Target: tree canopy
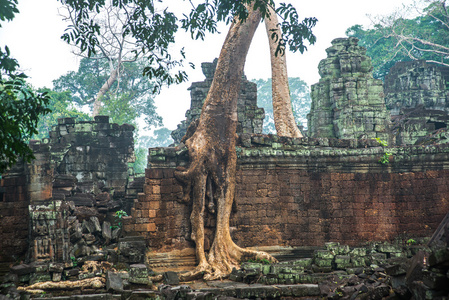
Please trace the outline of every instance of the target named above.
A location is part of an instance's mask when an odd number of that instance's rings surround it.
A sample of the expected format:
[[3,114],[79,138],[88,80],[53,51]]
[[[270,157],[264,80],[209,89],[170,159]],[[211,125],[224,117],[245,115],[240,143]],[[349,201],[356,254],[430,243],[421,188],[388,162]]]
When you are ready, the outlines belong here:
[[[146,59],[146,64],[143,73],[151,79],[155,80],[153,91],[157,92],[163,84],[170,84],[185,81],[187,77],[185,71],[175,69],[183,64],[183,59],[175,59],[171,47],[175,40],[175,34],[180,28],[190,32],[192,39],[204,39],[207,32],[216,33],[220,21],[231,23],[235,15],[239,20],[245,20],[248,15],[247,4],[260,11],[264,19],[268,14],[267,5],[274,5],[273,0],[221,0],[191,1],[191,10],[178,17],[174,12],[176,1],[105,0],[59,0],[71,10],[74,24],[69,27],[62,37],[67,42],[78,46],[81,51],[89,56],[95,55],[98,51],[97,47],[100,42],[99,37],[102,25],[92,18],[92,12],[98,12],[108,6],[114,7],[126,10],[129,20],[122,33],[124,38],[130,37]],[[290,4],[281,3],[276,11],[281,17],[282,36],[273,36],[278,42],[278,52],[282,53],[285,48],[303,53],[307,48],[306,42],[315,43],[315,37],[310,30],[316,23],[316,18],[307,18],[300,20],[296,9]],[[180,57],[185,57],[182,49]]]
[[359,44],[367,48],[367,53],[372,59],[374,69],[373,72],[374,77],[383,79],[390,69],[397,61],[416,60],[425,60],[442,65],[449,66],[449,13],[444,0],[436,0],[428,1],[422,0],[391,15],[378,18],[375,22],[373,29],[365,29],[360,25],[355,25],[349,28],[346,32],[347,35],[356,37],[360,40]]
[[[122,62],[120,69],[120,79],[114,82],[108,91],[104,93],[102,101],[104,103],[99,113],[110,116],[112,121],[118,123],[128,123],[136,125],[138,117],[145,117],[145,123],[147,127],[162,125],[162,118],[157,114],[152,91],[154,87],[153,81],[149,80],[142,75],[145,61],[140,60],[133,62]],[[53,81],[54,85],[54,90],[58,92],[70,91],[74,102],[81,107],[87,107],[92,110],[96,96],[104,83],[110,76],[109,61],[105,58],[82,58],[78,70],[69,72]]]
[[70,91],[59,92],[45,88],[38,89],[38,93],[46,93],[49,97],[49,101],[46,107],[52,111],[47,114],[40,117],[36,129],[38,133],[33,135],[31,139],[41,139],[49,137],[49,133],[53,126],[58,124],[58,118],[65,118],[70,117],[77,118],[77,120],[87,120],[91,119],[87,114],[80,111],[74,107],[73,103],[73,99]]
[[45,106],[49,103],[49,97],[47,93],[38,93],[28,86],[25,80],[26,76],[22,74],[17,75],[7,70],[8,75],[0,75],[0,139],[2,143],[0,150],[0,173],[4,172],[7,168],[13,165],[20,156],[30,162],[34,157],[32,152],[27,143],[31,136],[37,133],[37,124],[40,116],[49,113],[50,109]]

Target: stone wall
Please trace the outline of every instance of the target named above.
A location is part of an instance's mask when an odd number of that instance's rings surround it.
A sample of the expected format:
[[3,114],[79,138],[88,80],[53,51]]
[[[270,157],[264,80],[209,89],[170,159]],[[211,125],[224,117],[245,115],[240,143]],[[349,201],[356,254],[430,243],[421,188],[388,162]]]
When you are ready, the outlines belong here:
[[24,255],[28,248],[27,237],[28,239],[28,204],[27,179],[23,170],[24,164],[16,164],[10,171],[8,177],[2,177],[0,185],[0,262],[10,262],[15,261]]
[[[241,246],[318,246],[330,241],[335,241],[350,245],[358,245],[368,241],[388,241],[402,235],[414,237],[430,236],[449,209],[449,145],[383,148],[374,140],[352,140],[315,138],[291,139],[274,136],[240,135],[240,144],[237,150],[239,156],[237,175],[236,199],[231,220],[232,238]],[[154,252],[167,252],[195,246],[190,238],[190,203],[182,203],[182,187],[173,176],[175,167],[185,165],[187,160],[183,151],[175,148],[150,149],[150,167],[146,172],[144,194],[140,195],[132,212],[132,216],[125,225],[126,232],[136,232],[144,236]],[[206,250],[213,238],[214,223],[211,213],[206,213]],[[387,152],[391,152],[390,162],[383,164],[378,161]]]
[[0,261],[13,261],[28,251],[27,258],[32,261],[46,261],[67,262],[73,257],[89,255],[98,250],[101,243],[118,238],[118,232],[111,230],[114,220],[114,212],[122,209],[129,210],[138,193],[143,191],[143,181],[136,178],[137,185],[133,184],[134,176],[129,172],[128,163],[134,161],[133,126],[113,124],[109,123],[109,117],[99,116],[93,121],[76,121],[72,118],[59,119],[57,124],[49,134],[50,138],[39,141],[32,141],[30,145],[36,158],[31,164],[21,163],[13,167],[9,172],[2,174],[0,206],[1,223],[0,232]]
[[373,78],[371,60],[366,54],[366,49],[357,45],[359,39],[353,38],[341,38],[332,40],[332,46],[326,50],[328,57],[320,62],[318,67],[321,78],[319,83],[312,85],[311,90],[312,105],[308,118],[308,136],[313,137],[320,137],[350,139],[369,138],[379,138],[383,140],[389,140],[390,115],[385,107],[382,81]]
[[[265,115],[263,108],[259,108],[257,105],[257,85],[254,83],[247,80],[245,75],[242,77],[241,90],[237,105],[238,120],[237,129],[237,133],[262,133],[263,122]],[[187,128],[191,122],[198,119],[201,113],[202,107],[212,83],[218,59],[216,59],[211,63],[202,63],[201,67],[206,79],[201,82],[193,82],[189,89],[191,96],[191,107],[186,113],[186,120],[179,124],[177,129],[172,132],[172,138],[177,145],[185,134]]]

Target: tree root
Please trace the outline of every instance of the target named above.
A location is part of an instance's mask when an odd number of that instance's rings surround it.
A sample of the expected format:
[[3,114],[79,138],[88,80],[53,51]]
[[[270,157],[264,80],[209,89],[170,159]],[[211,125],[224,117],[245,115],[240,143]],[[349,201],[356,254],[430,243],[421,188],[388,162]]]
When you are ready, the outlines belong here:
[[205,274],[209,274],[211,272],[211,268],[209,264],[208,263],[205,263],[198,265],[195,269],[186,273],[179,274],[179,278],[181,282],[185,282],[199,279],[204,278]]
[[36,291],[56,289],[74,289],[86,287],[89,288],[103,288],[105,285],[106,279],[101,277],[93,277],[95,278],[90,278],[82,280],[74,281],[65,281],[55,282],[49,281],[36,283],[27,287],[18,287],[18,290],[29,291]]

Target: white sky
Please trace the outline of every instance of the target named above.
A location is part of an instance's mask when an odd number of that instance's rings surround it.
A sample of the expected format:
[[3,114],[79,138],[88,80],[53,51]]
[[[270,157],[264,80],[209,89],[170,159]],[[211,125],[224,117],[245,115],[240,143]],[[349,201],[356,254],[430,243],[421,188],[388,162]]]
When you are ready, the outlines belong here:
[[[31,84],[35,87],[52,87],[52,81],[72,70],[77,70],[79,59],[71,53],[71,48],[60,38],[66,27],[58,13],[59,2],[55,0],[19,0],[19,13],[12,22],[7,23],[3,22],[0,31],[0,47],[7,45],[10,49],[13,57],[17,59],[21,67],[30,78]],[[320,60],[326,57],[325,49],[329,47],[332,40],[339,37],[344,37],[347,28],[356,24],[363,24],[366,28],[371,23],[367,15],[377,16],[389,13],[405,4],[409,4],[413,0],[379,0],[375,1],[353,0],[342,0],[336,1],[330,0],[296,1],[292,0],[291,3],[296,6],[301,18],[308,17],[316,17],[318,22],[313,31],[317,38],[317,42],[304,54],[294,53],[288,53],[287,58],[289,77],[299,77],[310,85],[318,82],[319,78],[317,66]],[[158,107],[158,113],[163,117],[165,126],[171,129],[175,129],[177,124],[185,118],[184,114],[190,105],[190,96],[187,90],[191,82],[204,80],[200,66],[202,62],[211,62],[214,58],[218,57],[227,28],[223,26],[222,35],[208,35],[204,42],[198,41],[191,41],[188,35],[184,34],[178,37],[177,45],[186,47],[187,61],[193,62],[196,66],[195,70],[187,69],[190,81],[186,83],[166,90],[156,97],[156,103]],[[249,79],[266,78],[271,77],[268,44],[263,23],[260,25],[254,39],[246,62],[245,73]]]

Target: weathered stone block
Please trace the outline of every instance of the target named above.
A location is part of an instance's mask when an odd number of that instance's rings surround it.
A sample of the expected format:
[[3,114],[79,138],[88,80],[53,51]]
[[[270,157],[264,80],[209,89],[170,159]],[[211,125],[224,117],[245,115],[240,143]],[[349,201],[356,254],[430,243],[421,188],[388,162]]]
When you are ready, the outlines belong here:
[[19,276],[29,274],[34,272],[35,270],[36,269],[32,266],[25,264],[19,264],[21,265],[17,265],[10,268],[11,273],[16,274]]
[[292,263],[296,266],[300,266],[304,268],[309,268],[312,264],[312,260],[313,262],[312,258],[304,258],[302,259],[296,260]]
[[362,267],[366,266],[366,261],[365,257],[359,257],[355,256],[357,257],[351,257],[350,261],[353,267]]
[[321,267],[332,267],[332,264],[333,260],[329,259],[315,259],[314,263],[315,263],[316,266]]
[[136,237],[128,237],[120,239],[118,244],[119,258],[120,262],[138,263],[143,262],[145,257],[145,253],[146,247],[145,240],[144,242],[143,237],[138,236]]
[[58,282],[62,280],[62,273],[58,272],[54,272],[52,275],[52,281],[54,282]]
[[64,270],[64,275],[67,277],[78,276],[80,271],[79,268],[71,268],[73,269]]
[[123,280],[121,276],[121,274],[110,271],[106,273],[106,290],[109,291],[122,292],[124,288]]
[[168,271],[169,272],[164,272],[163,275],[164,279],[164,283],[170,285],[179,285],[179,278],[176,272]]
[[148,277],[148,270],[145,264],[134,264],[130,265],[129,272],[129,281],[130,283],[141,284],[149,284],[150,282],[149,278]]
[[333,260],[335,255],[331,251],[327,250],[316,250],[314,253],[314,258],[317,259]]

